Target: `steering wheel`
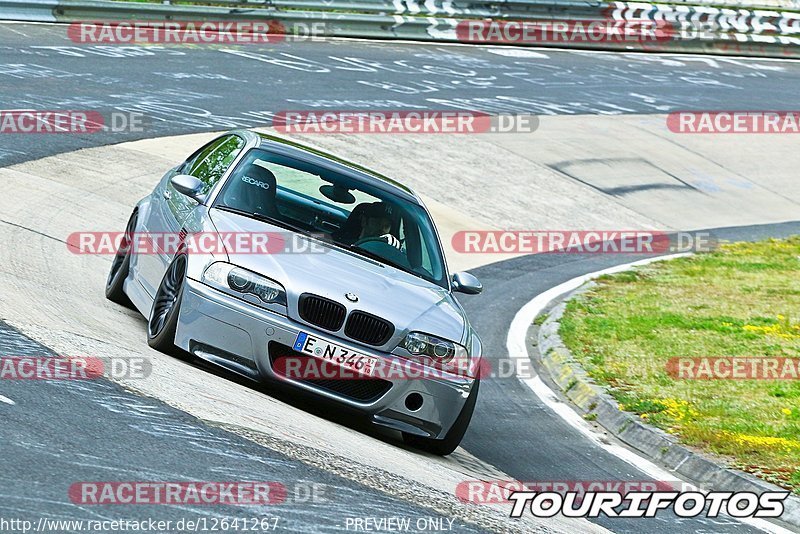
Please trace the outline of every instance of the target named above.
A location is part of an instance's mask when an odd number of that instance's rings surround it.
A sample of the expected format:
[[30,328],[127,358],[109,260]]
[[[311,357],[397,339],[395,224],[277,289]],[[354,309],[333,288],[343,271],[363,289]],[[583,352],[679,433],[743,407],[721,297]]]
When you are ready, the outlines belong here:
[[395,246],[391,244],[390,239],[387,239],[387,236],[391,236],[391,234],[386,234],[377,237],[373,236],[363,238],[353,243],[353,246],[360,246],[367,243],[372,242],[379,242],[393,247],[394,248],[399,250],[399,247]]

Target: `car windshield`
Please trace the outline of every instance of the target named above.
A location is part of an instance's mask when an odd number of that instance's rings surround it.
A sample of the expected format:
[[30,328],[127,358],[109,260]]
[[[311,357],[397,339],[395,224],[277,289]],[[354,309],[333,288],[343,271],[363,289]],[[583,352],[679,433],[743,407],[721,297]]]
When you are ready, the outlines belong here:
[[395,267],[446,288],[447,278],[439,243],[430,217],[420,205],[349,177],[312,164],[260,149],[252,149],[238,165],[217,197],[214,207],[231,210],[244,215],[272,221],[278,225],[309,235],[348,249],[358,254]]

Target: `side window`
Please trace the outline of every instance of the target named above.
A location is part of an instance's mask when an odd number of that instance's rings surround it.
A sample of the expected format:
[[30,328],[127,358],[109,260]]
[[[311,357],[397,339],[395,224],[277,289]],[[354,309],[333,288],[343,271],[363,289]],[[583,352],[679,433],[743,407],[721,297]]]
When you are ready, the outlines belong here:
[[234,134],[216,140],[202,149],[185,164],[182,172],[194,176],[204,183],[203,194],[208,193],[224,174],[245,144],[244,140]]

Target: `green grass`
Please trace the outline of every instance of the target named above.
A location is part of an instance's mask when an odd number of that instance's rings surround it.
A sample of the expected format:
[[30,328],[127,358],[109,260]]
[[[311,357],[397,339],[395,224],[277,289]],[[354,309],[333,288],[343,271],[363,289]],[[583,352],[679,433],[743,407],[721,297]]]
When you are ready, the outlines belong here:
[[691,380],[674,378],[667,372],[667,361],[677,357],[781,357],[800,358],[800,236],[792,239],[725,245],[715,252],[655,264],[632,271],[599,278],[597,287],[569,302],[561,326],[561,337],[592,377],[607,388],[624,409],[677,436],[684,443],[729,458],[733,466],[800,493],[800,380]]

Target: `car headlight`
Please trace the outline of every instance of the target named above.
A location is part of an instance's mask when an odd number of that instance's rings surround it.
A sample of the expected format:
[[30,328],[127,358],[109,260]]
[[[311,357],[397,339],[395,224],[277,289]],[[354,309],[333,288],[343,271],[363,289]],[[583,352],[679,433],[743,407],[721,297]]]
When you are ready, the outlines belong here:
[[454,342],[419,332],[411,332],[406,336],[401,345],[411,354],[417,356],[425,356],[431,359],[434,363],[445,364],[453,360],[464,360],[468,358],[468,354],[466,348]]
[[280,283],[249,271],[224,262],[216,262],[209,266],[203,274],[202,281],[207,284],[229,293],[237,293],[243,295],[252,295],[265,304],[276,304],[286,306],[287,302],[285,290]]

